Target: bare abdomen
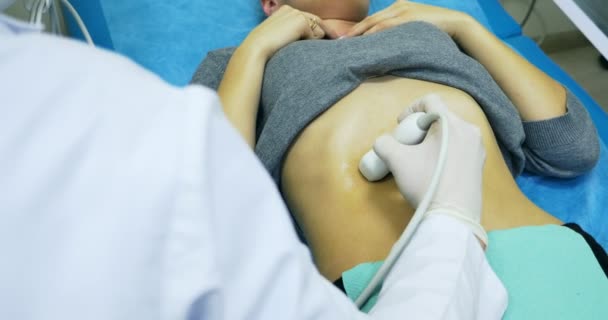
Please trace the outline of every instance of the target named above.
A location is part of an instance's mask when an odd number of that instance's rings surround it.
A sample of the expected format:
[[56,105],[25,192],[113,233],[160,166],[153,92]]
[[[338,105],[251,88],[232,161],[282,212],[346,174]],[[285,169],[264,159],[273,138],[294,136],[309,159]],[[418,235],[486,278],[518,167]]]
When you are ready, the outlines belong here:
[[[314,121],[303,131],[287,154],[282,174],[282,190],[290,208],[308,240],[321,273],[331,280],[338,279],[342,272],[360,263],[384,259],[412,216],[413,210],[398,191],[394,181],[390,176],[382,181],[374,183],[367,182],[357,169],[361,156],[371,148],[376,138],[384,133],[391,132],[397,124],[397,117],[405,108],[424,95],[437,92],[452,110],[466,120],[480,126],[488,154],[484,176],[484,226],[488,229],[502,229],[521,225],[553,223],[559,222],[531,204],[519,191],[502,159],[490,128],[480,108],[472,98],[462,91],[435,83],[387,76],[369,80],[333,106]],[[513,211],[526,213],[513,215]]]

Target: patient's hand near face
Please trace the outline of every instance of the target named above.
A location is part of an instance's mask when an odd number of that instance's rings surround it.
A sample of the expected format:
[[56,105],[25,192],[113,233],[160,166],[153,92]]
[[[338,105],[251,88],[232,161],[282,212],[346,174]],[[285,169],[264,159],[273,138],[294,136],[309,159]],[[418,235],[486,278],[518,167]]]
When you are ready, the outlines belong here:
[[369,0],[262,0],[262,6],[264,11],[267,16],[271,16],[277,12],[281,7],[286,6],[296,9],[304,13],[312,15],[319,18],[320,26],[325,32],[325,39],[336,39],[347,34],[355,24],[363,20],[367,15],[369,8]]

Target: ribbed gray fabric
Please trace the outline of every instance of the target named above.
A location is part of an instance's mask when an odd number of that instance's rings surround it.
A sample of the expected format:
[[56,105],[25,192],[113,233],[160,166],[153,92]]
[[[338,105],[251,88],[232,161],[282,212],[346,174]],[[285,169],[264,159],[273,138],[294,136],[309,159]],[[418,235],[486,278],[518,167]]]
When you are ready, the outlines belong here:
[[[296,137],[310,122],[370,77],[389,75],[435,82],[463,90],[475,99],[485,113],[494,131],[504,158],[513,176],[517,176],[525,169],[539,174],[560,177],[571,177],[586,172],[595,165],[599,156],[599,143],[597,133],[586,110],[577,98],[568,91],[567,114],[558,118],[536,122],[523,123],[515,107],[481,64],[462,52],[448,34],[430,24],[422,22],[413,22],[371,35],[335,41],[323,40],[298,41],[287,46],[275,54],[266,65],[257,124],[257,142],[255,151],[276,182],[280,183],[281,170],[285,155]],[[216,90],[235,47],[210,52],[193,76],[192,83],[201,84]]]

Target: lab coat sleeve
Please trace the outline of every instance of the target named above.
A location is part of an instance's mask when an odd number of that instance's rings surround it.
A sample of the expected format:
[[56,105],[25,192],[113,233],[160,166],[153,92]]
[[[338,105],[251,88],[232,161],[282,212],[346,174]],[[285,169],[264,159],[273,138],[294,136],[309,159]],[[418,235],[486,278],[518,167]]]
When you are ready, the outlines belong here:
[[406,312],[411,319],[501,319],[507,307],[508,299],[506,290],[489,265],[484,253],[476,238],[467,225],[447,215],[437,214],[425,218],[408,246],[385,281],[376,305],[369,314],[384,320]]
[[209,154],[210,158],[208,170],[211,176],[211,198],[218,268],[221,272],[223,314],[226,319],[401,319],[405,316],[414,319],[499,319],[506,308],[505,291],[486,261],[483,251],[470,230],[458,221],[442,216],[429,218],[422,225],[386,282],[377,305],[369,315],[359,312],[352,302],[331,283],[321,276],[314,265],[308,249],[298,240],[287,211],[275,186],[261,164],[220,113],[216,111],[210,130]]
[[210,201],[212,215],[211,219],[217,262],[222,278],[220,299],[223,310],[215,313],[223,315],[222,319],[365,319],[366,315],[359,312],[347,297],[319,274],[313,263],[309,250],[298,240],[287,210],[274,184],[258,159],[230,125],[218,108],[213,114],[209,131],[208,168],[211,186],[206,189],[211,190]]

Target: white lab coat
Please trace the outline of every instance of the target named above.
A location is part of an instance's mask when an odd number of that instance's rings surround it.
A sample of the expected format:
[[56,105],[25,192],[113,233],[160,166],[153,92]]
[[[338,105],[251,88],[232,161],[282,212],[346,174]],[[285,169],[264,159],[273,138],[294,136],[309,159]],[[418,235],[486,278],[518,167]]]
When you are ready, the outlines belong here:
[[299,243],[281,197],[265,170],[224,118],[215,92],[201,87],[175,88],[123,57],[101,50],[93,49],[76,42],[38,34],[20,34],[0,15],[0,270],[0,319],[334,319],[500,319],[506,307],[506,291],[488,264],[470,229],[447,216],[426,219],[383,287],[379,301],[368,316],[357,311],[354,305],[316,270],[307,247]]

